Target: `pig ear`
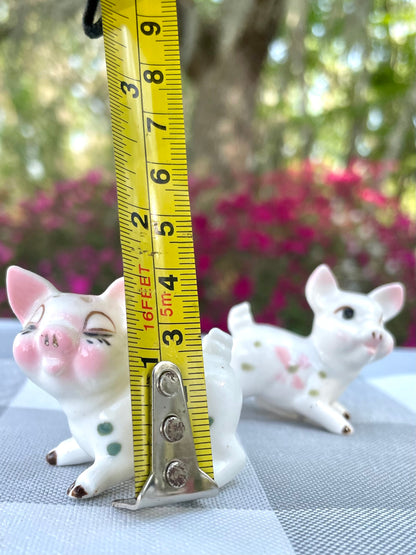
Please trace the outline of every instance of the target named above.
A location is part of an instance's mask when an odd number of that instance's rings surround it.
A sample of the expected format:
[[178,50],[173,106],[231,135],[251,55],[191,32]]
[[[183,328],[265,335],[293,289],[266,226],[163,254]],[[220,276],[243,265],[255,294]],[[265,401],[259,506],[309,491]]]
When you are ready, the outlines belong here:
[[13,311],[23,325],[32,314],[36,305],[37,305],[44,299],[52,294],[59,292],[49,281],[34,273],[17,266],[12,266],[8,268],[6,278],[6,286],[9,303]]
[[378,287],[369,293],[369,297],[376,301],[382,308],[383,312],[383,320],[386,322],[395,317],[401,310],[404,304],[405,292],[404,286],[400,282],[395,282]]
[[212,328],[209,332],[203,339],[203,344],[204,356],[208,354],[214,355],[221,357],[229,364],[231,360],[231,351],[233,343],[232,337],[228,334],[217,328]]
[[101,297],[102,297],[122,302],[124,303],[125,298],[124,297],[124,278],[122,277],[116,280],[102,293]]
[[335,277],[330,269],[327,265],[322,264],[315,269],[308,279],[305,289],[306,299],[314,312],[321,310],[325,307],[327,300],[339,291],[338,285]]

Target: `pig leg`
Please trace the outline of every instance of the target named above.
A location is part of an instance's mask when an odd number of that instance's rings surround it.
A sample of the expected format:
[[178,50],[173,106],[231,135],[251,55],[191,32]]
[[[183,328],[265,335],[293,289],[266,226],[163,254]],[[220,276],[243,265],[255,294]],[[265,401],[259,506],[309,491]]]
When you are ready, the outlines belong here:
[[320,400],[313,399],[309,396],[301,396],[294,400],[294,407],[301,415],[318,424],[329,431],[334,433],[347,435],[353,433],[353,428],[345,417],[329,405]]
[[82,464],[85,463],[90,462],[94,459],[89,455],[80,447],[75,439],[72,437],[61,442],[56,448],[52,450],[46,455],[46,459],[49,464],[58,466]]
[[213,383],[208,375],[207,380],[208,407],[209,411],[211,440],[214,472],[214,478],[218,486],[221,487],[234,478],[245,465],[246,457],[245,453],[236,434],[241,411],[242,400],[241,391],[238,386],[232,389],[232,383],[226,383],[229,389],[218,383]]
[[133,457],[124,456],[116,459],[111,456],[105,456],[96,459],[93,465],[80,474],[76,481],[69,487],[67,492],[70,497],[75,498],[88,498],[99,494],[105,490],[125,480],[132,478],[134,474]]
[[283,419],[298,420],[302,419],[301,415],[292,411],[283,409],[276,404],[271,401],[263,396],[257,396],[253,399],[255,400],[255,405],[260,408],[270,411]]
[[343,405],[338,402],[333,402],[332,405],[332,407],[342,415],[345,419],[349,420],[351,416],[350,415],[349,411]]

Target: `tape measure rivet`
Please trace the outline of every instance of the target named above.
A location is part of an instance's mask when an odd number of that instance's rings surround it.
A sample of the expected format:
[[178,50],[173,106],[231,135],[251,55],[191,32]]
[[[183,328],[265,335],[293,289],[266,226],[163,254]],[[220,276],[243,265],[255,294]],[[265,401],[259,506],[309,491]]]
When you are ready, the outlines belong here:
[[166,418],[162,424],[161,429],[162,434],[166,440],[172,443],[180,440],[184,437],[185,426],[179,417],[175,415],[171,415]]
[[167,370],[161,374],[160,378],[159,378],[157,386],[160,392],[165,396],[170,397],[174,395],[178,392],[179,384],[179,380],[176,374],[172,370]]
[[165,472],[165,476],[166,480],[170,486],[177,489],[185,486],[187,482],[188,478],[188,470],[187,466],[183,461],[179,460],[174,460],[169,463],[166,468]]
[[151,386],[152,446],[151,471],[149,476],[136,499],[120,500],[113,503],[118,508],[136,509],[181,501],[188,501],[196,498],[209,497],[218,493],[218,487],[214,480],[199,467],[187,404],[181,371],[173,362],[163,361],[155,365],[152,372]]

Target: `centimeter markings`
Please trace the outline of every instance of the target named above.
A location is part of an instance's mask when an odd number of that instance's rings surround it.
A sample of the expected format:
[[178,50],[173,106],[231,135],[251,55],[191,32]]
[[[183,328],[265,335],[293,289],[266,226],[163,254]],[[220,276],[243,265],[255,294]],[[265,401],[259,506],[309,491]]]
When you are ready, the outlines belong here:
[[212,457],[201,341],[199,310],[189,197],[176,7],[176,0],[101,0],[117,184],[120,231],[125,283],[131,394],[136,495],[140,491],[150,472],[151,440],[150,375],[154,365],[160,360],[168,360],[180,367],[186,392],[197,457],[201,469],[213,477]]

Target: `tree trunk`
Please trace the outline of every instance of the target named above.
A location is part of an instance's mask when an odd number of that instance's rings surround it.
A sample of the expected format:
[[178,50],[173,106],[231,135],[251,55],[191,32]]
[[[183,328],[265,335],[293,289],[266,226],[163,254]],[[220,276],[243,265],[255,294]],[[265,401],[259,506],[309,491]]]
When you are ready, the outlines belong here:
[[252,127],[258,76],[251,76],[243,57],[238,51],[234,56],[207,68],[197,83],[198,96],[195,103],[190,136],[190,163],[193,173],[199,176],[218,175],[227,179],[232,171],[243,171],[251,168],[251,159],[254,135]]
[[179,15],[181,20],[182,56],[184,67],[195,88],[196,95],[189,139],[189,153],[190,169],[193,174],[199,176],[218,175],[226,188],[232,173],[251,169],[255,136],[253,125],[257,91],[262,69],[268,53],[268,46],[275,36],[284,4],[283,0],[226,0],[219,6],[216,20],[201,17],[195,4],[189,0],[179,0]]

